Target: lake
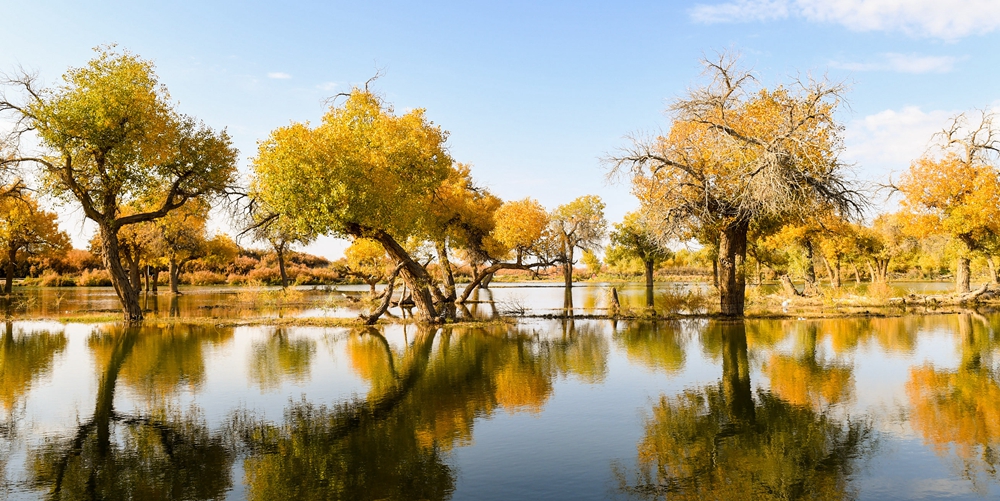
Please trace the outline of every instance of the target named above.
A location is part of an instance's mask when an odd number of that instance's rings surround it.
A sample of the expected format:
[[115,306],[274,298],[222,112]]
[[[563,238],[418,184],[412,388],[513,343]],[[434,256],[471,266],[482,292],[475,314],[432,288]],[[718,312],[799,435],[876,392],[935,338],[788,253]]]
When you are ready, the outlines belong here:
[[[184,323],[183,317],[237,317],[248,314],[246,293],[236,289],[191,289],[175,300],[162,293],[143,327],[39,321],[7,321],[0,334],[0,498],[17,499],[846,499],[996,499],[1000,491],[1000,314],[978,313],[880,318],[720,321],[694,318],[665,322],[523,319],[517,323],[456,327],[381,326],[377,328],[240,326]],[[292,307],[261,293],[256,313],[272,316],[357,315],[344,301],[364,289],[302,290]],[[19,297],[19,308],[41,312],[102,311],[115,308],[110,289],[37,289]],[[509,305],[528,306],[534,313],[560,309],[562,288],[496,285],[494,303],[477,303],[478,316]],[[607,287],[593,285],[574,289],[574,305],[584,313],[606,305]],[[624,288],[623,297],[641,302],[642,288]]]

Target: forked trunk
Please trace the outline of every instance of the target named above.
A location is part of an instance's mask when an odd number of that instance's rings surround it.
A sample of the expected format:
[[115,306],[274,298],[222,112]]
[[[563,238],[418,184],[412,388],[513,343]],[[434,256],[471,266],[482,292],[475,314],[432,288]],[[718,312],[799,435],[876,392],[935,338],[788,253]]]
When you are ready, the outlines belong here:
[[430,288],[433,286],[433,282],[425,268],[411,258],[404,248],[389,234],[380,230],[363,231],[358,227],[354,236],[368,236],[380,242],[386,251],[397,265],[402,264],[401,273],[404,283],[411,289],[412,299],[418,309],[419,320],[423,322],[437,322],[438,320]]
[[721,311],[722,315],[738,317],[743,315],[745,303],[745,262],[747,242],[748,222],[742,220],[729,224],[720,234],[719,261],[718,265],[719,273],[719,286]]
[[102,245],[104,265],[108,269],[116,295],[118,296],[123,308],[124,322],[129,323],[140,322],[144,318],[139,301],[139,290],[130,281],[128,273],[122,265],[120,248],[116,229],[101,225],[100,230],[100,240]]
[[836,289],[841,287],[841,277],[840,262],[839,258],[835,258],[833,263],[832,261],[824,256],[823,260],[830,282],[831,287]]
[[965,293],[970,292],[970,260],[966,257],[959,257],[957,261],[956,276],[956,292],[961,293]]

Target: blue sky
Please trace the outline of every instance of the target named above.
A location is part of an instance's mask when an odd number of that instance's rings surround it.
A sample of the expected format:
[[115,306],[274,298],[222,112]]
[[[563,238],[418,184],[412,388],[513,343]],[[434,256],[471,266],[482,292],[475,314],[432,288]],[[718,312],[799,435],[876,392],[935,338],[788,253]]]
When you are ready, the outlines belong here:
[[[257,144],[273,128],[295,121],[318,120],[324,109],[323,99],[365,81],[381,68],[385,73],[375,86],[399,111],[423,106],[431,119],[450,132],[449,148],[456,160],[472,164],[475,179],[506,200],[532,196],[550,209],[584,194],[598,194],[606,201],[608,220],[615,221],[637,206],[626,185],[608,185],[599,158],[615,151],[628,133],[655,132],[670,126],[662,110],[699,80],[701,57],[723,50],[738,50],[763,83],[772,86],[809,73],[849,83],[848,106],[841,111],[847,146],[841,158],[853,163],[860,178],[877,181],[902,170],[926,149],[932,134],[957,113],[1000,104],[1000,29],[1000,3],[992,0],[754,0],[686,2],[299,2],[147,2],[3,1],[4,30],[0,31],[0,70],[11,72],[19,66],[38,72],[45,83],[55,83],[68,66],[80,66],[92,57],[92,47],[113,42],[151,60],[181,111],[229,131],[241,153],[241,169],[245,171]],[[78,215],[66,214],[66,228],[80,247],[89,236]],[[337,258],[344,244],[324,238],[307,250]]]

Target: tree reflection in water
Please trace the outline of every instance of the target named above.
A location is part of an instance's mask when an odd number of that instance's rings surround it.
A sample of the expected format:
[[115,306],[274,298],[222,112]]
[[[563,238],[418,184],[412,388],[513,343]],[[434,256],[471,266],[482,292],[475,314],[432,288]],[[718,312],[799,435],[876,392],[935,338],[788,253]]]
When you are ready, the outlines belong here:
[[702,336],[706,351],[722,352],[723,377],[718,385],[686,390],[674,397],[662,396],[647,419],[644,434],[638,445],[638,462],[633,470],[616,463],[613,468],[619,491],[626,496],[647,499],[847,499],[854,497],[849,482],[859,460],[871,452],[874,445],[871,423],[850,419],[838,420],[831,415],[808,406],[794,405],[768,391],[758,391],[755,399],[751,388],[746,326],[740,322],[711,322]]
[[535,334],[501,327],[494,329],[445,329],[419,328],[403,349],[394,348],[374,327],[353,332],[346,344],[352,369],[371,384],[365,399],[322,407],[308,402],[294,403],[285,410],[283,422],[277,424],[248,415],[236,416],[233,426],[246,452],[244,467],[249,499],[448,499],[455,488],[455,470],[446,461],[453,446],[471,444],[474,420],[492,415],[498,408],[510,412],[539,412],[552,392],[552,379],[562,374],[572,374],[587,381],[600,380],[606,371],[607,345],[598,333],[566,323],[558,340],[540,341]]
[[958,461],[957,473],[971,482],[976,490],[985,493],[989,481],[1000,482],[1000,370],[994,357],[1000,347],[1000,337],[997,330],[986,318],[976,314],[963,314],[953,317],[958,324],[949,330],[958,334],[961,358],[958,370],[938,369],[928,363],[911,369],[906,388],[912,410],[910,418],[912,427],[943,456],[953,453]]
[[[93,417],[78,426],[74,435],[69,437],[49,437],[39,446],[29,450],[28,464],[32,485],[48,492],[49,499],[213,499],[222,497],[231,485],[230,470],[234,457],[220,434],[211,434],[195,411],[185,416],[165,404],[166,397],[185,382],[197,378],[203,367],[198,346],[207,337],[186,331],[187,327],[173,326],[168,329],[113,326],[96,332],[89,341],[99,368],[99,381]],[[113,406],[115,390],[120,378],[144,392],[150,405],[149,410],[140,414],[127,414],[116,411]]]

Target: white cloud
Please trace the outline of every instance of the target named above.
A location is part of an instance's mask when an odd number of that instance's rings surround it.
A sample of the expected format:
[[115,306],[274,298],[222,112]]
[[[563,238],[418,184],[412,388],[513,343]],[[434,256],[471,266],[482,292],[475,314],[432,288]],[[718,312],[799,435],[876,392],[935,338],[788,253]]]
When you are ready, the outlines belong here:
[[993,0],[735,0],[730,2],[696,5],[689,13],[696,22],[708,23],[756,21],[800,17],[810,21],[840,24],[854,31],[898,31],[917,36],[923,36],[950,40],[970,35],[987,33],[1000,28],[1000,2]]
[[271,72],[267,74],[268,78],[275,79],[290,79],[292,78],[290,74],[282,72]]
[[897,176],[914,160],[924,154],[933,143],[934,135],[948,125],[950,119],[958,113],[954,111],[934,110],[925,112],[914,105],[897,110],[886,110],[849,122],[846,127],[844,159],[857,164],[860,176],[869,180],[884,181],[890,173],[895,172]]
[[830,67],[856,71],[889,71],[914,74],[933,73],[947,73],[952,71],[956,62],[964,58],[949,56],[927,56],[915,54],[883,53],[877,60],[869,62],[848,62],[834,61],[830,63]]

